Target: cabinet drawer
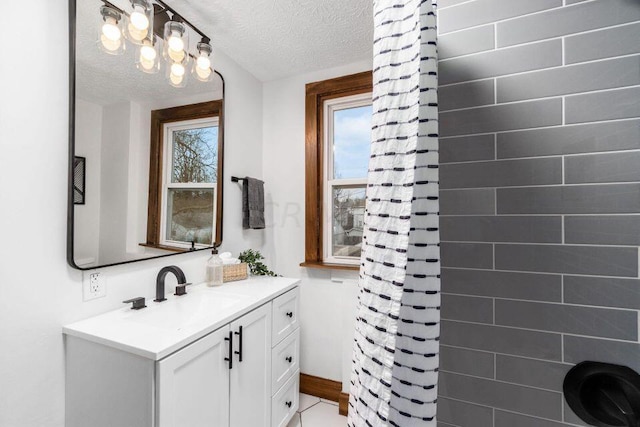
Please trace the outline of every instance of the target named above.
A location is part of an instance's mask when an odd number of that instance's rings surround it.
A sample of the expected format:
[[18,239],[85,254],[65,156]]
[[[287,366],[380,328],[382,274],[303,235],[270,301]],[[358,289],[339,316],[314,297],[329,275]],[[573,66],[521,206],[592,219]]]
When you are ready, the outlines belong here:
[[276,394],[272,400],[272,427],[285,427],[299,407],[299,371],[296,371],[294,374]]
[[273,349],[272,356],[272,394],[275,394],[285,383],[290,377],[294,373],[299,370],[299,349],[300,329],[298,328]]
[[274,346],[281,342],[286,337],[297,328],[299,324],[298,320],[299,302],[299,288],[296,288],[280,296],[273,301],[272,343]]

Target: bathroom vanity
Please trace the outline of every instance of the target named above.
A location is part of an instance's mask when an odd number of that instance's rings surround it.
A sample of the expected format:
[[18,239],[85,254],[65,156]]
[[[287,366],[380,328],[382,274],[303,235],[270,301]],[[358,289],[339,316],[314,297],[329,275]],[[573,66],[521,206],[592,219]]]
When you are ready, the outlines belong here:
[[189,286],[187,296],[167,296],[168,300],[160,303],[148,300],[144,309],[136,310],[126,307],[72,324],[64,327],[66,355],[66,427],[107,426],[150,427],[197,427],[201,426],[236,427],[286,426],[298,407],[299,383],[299,280],[283,278],[252,278],[241,282],[231,283],[215,288],[198,285]]

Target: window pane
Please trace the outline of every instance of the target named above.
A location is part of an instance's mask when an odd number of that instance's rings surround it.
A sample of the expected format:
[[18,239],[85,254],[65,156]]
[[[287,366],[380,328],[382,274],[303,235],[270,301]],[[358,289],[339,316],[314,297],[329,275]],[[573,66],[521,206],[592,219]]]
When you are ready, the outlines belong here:
[[213,235],[214,213],[214,203],[215,197],[213,189],[197,190],[169,189],[168,194],[166,240],[189,242],[193,241],[202,244],[211,244]]
[[361,178],[366,178],[370,154],[372,109],[372,105],[335,111],[333,119],[334,137],[334,166],[333,179]]
[[365,187],[333,187],[333,220],[332,256],[340,257],[360,257],[363,231],[365,204]]
[[172,131],[173,153],[172,178],[172,182],[177,183],[213,183],[217,182],[218,159],[218,126],[214,126]]

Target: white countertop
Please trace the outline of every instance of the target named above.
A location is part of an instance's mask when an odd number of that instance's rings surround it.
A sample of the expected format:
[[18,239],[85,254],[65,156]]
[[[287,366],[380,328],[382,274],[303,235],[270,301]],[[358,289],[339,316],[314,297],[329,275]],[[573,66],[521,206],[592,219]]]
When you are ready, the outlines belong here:
[[160,360],[192,342],[225,325],[280,295],[294,288],[299,284],[299,280],[279,277],[255,277],[242,281],[232,282],[216,287],[208,287],[204,284],[187,286],[187,295],[182,296],[166,295],[167,301],[159,303],[150,298],[146,300],[147,309],[133,310],[129,306],[71,324],[63,327],[63,333],[115,348],[154,360]]

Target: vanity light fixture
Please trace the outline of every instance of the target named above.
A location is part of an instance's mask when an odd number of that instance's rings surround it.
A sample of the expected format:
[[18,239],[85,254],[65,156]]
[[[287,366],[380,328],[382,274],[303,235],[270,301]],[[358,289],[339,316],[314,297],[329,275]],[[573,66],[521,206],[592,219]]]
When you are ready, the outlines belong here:
[[[213,79],[212,55],[213,51],[209,38],[197,28],[177,14],[174,10],[161,0],[129,0],[132,10],[127,12],[118,8],[107,0],[101,0],[105,4],[99,9],[104,22],[101,28],[99,42],[101,49],[112,55],[118,55],[124,53],[126,47],[125,38],[137,46],[136,57],[136,67],[143,72],[150,74],[157,73],[161,68],[160,50],[166,62],[166,76],[172,86],[180,88],[186,86],[189,69],[198,81],[208,82]],[[201,36],[201,41],[196,45],[197,51],[195,55],[189,52],[189,34],[191,30]],[[190,66],[193,58],[193,67]]]
[[212,47],[208,38],[203,38],[197,45],[198,53],[194,63],[192,72],[197,79],[203,82],[211,81],[213,77],[213,71],[211,67],[211,63]]
[[129,15],[125,33],[127,37],[132,43],[140,45],[144,44],[144,40],[149,38],[153,31],[153,26],[154,8],[150,0],[129,0],[133,9]]
[[104,52],[113,55],[119,55],[125,52],[125,43],[122,36],[122,13],[115,8],[105,5],[100,8],[100,10],[103,20],[99,37],[99,45]]

